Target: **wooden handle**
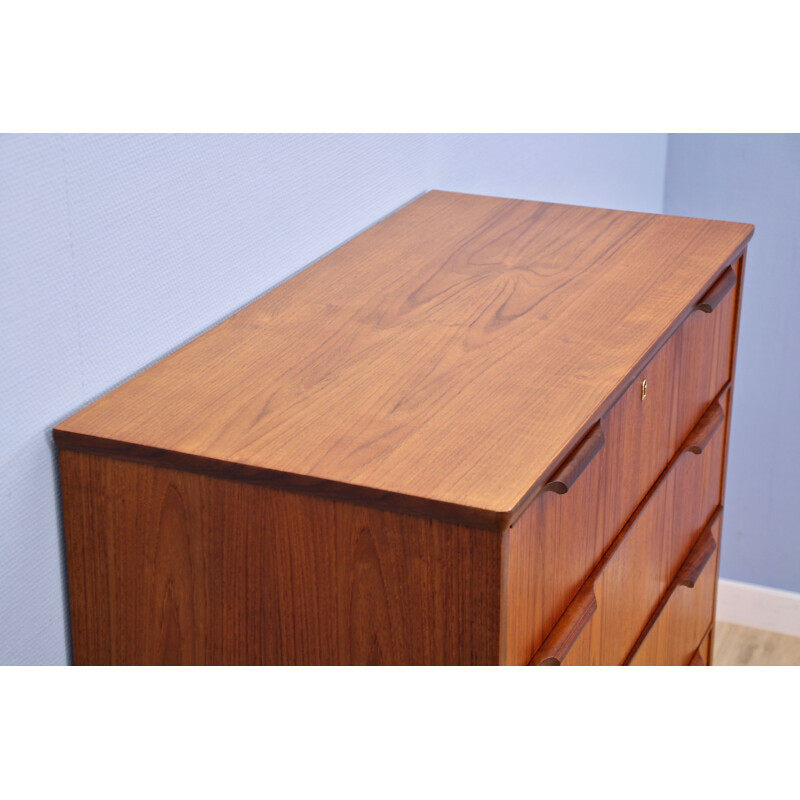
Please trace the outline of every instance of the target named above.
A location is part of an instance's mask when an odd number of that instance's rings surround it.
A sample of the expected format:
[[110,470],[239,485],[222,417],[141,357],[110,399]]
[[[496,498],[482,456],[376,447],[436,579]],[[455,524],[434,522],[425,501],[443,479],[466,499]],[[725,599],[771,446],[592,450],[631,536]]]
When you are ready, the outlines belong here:
[[698,649],[693,656],[688,665],[691,666],[705,666],[705,662]]
[[712,528],[721,513],[721,506],[718,506],[714,513],[675,576],[638,638],[636,642],[623,663],[627,666],[631,664],[640,648],[676,590],[682,585],[692,589],[716,549],[716,542],[712,532]]
[[593,583],[582,587],[541,646],[529,663],[529,666],[560,666],[563,660],[597,609],[597,603]]
[[683,586],[694,588],[695,584],[717,547],[712,531],[713,527],[722,513],[722,506],[717,506],[697,540],[672,581],[624,662],[628,666],[634,659],[639,649],[645,640],[677,588]]
[[604,445],[604,435],[599,420],[581,442],[564,461],[545,485],[542,491],[552,491],[558,494],[565,494],[571,487]]
[[694,587],[708,562],[716,550],[717,544],[710,527],[707,527],[701,535],[677,573],[674,583],[673,589],[679,586]]
[[708,408],[692,431],[684,444],[683,451],[697,454],[701,454],[709,443],[717,430],[724,420],[725,416],[724,412],[718,400]]
[[725,270],[700,301],[696,304],[696,309],[708,313],[714,312],[713,311],[736,284],[737,280],[736,274],[733,268],[729,266]]

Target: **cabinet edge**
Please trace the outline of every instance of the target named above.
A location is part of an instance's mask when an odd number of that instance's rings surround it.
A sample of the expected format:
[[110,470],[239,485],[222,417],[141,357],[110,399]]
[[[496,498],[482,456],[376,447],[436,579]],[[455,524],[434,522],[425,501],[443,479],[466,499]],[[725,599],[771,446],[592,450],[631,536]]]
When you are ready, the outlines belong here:
[[638,373],[658,352],[696,308],[697,303],[731,263],[735,263],[745,250],[753,230],[718,268],[706,285],[632,368],[572,438],[562,452],[558,453],[546,471],[539,476],[515,505],[507,510],[477,508],[431,498],[415,496],[380,489],[228,461],[146,445],[90,435],[58,427],[53,428],[53,439],[58,449],[90,453],[113,458],[279,489],[291,492],[326,498],[417,517],[429,517],[444,522],[501,533],[513,525],[542,491],[552,469],[564,459],[622,396]]
[[285,491],[345,502],[411,516],[433,518],[443,522],[500,533],[509,527],[509,513],[466,506],[367,487],[216,459],[149,446],[98,437],[55,428],[53,438],[58,449],[94,454],[111,458],[272,488]]

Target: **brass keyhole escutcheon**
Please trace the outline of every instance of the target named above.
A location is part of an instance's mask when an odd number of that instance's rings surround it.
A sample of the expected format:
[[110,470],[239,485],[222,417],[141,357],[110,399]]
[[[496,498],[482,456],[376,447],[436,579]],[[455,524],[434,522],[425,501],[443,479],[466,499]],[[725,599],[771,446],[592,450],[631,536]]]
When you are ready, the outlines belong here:
[[646,396],[647,392],[647,381],[645,378],[642,382],[641,391],[641,399],[644,400]]

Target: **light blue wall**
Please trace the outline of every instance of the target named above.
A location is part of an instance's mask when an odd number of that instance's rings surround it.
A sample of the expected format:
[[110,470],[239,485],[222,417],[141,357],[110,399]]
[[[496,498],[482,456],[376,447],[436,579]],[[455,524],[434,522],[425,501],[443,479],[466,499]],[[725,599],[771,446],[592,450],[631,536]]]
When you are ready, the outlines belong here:
[[665,186],[665,213],[753,223],[757,228],[748,251],[742,309],[725,504],[725,532],[721,554],[721,577],[800,592],[800,497],[797,486],[800,475],[800,329],[800,135],[706,135],[670,135]]
[[[458,191],[582,205],[660,213],[662,209],[667,136],[592,134],[482,135],[456,134],[437,138],[437,188]],[[662,186],[662,195],[656,190]]]
[[62,548],[56,473],[49,429],[67,416],[425,190],[435,188],[647,211],[661,211],[667,138],[663,135],[451,135],[79,136],[5,136],[0,139],[0,664],[64,664],[69,658]]

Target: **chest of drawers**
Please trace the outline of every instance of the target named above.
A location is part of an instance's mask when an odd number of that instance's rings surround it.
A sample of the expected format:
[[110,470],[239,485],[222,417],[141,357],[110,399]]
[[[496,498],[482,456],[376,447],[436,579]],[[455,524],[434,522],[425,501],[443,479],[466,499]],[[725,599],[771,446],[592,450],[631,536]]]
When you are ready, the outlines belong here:
[[429,192],[58,426],[53,433],[59,450],[74,656],[77,664],[695,664],[710,663],[727,437],[745,250],[754,229],[749,225],[456,194]]

